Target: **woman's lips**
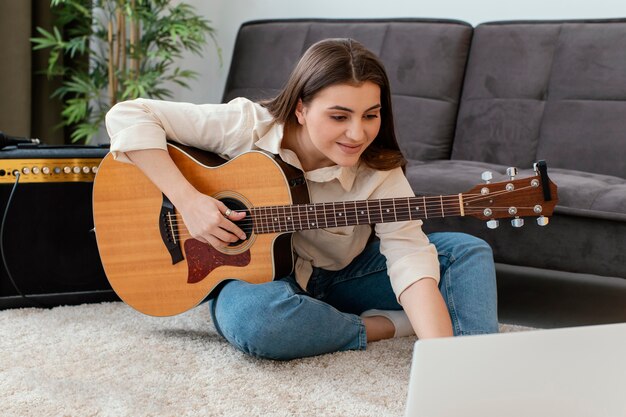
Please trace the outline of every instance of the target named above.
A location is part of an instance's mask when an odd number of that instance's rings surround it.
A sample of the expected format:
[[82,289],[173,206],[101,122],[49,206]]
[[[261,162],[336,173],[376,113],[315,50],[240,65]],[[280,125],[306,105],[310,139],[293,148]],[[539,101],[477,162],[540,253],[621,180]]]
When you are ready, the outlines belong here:
[[361,150],[362,146],[363,145],[348,145],[340,143],[338,143],[338,145],[342,151],[349,154],[353,154],[357,153]]

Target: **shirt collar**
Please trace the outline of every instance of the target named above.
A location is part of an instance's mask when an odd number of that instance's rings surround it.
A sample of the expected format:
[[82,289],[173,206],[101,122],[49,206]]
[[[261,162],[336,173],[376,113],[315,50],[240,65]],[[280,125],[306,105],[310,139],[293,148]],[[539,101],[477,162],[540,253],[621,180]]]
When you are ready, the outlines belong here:
[[[298,158],[294,152],[290,150],[281,148],[281,146],[284,130],[284,125],[280,123],[274,123],[272,127],[255,143],[256,147],[274,154],[278,154],[285,162],[302,170],[302,166]],[[353,167],[343,167],[335,165],[305,172],[306,179],[312,181],[322,183],[331,181],[337,179],[345,191],[350,191],[355,181],[358,164]]]

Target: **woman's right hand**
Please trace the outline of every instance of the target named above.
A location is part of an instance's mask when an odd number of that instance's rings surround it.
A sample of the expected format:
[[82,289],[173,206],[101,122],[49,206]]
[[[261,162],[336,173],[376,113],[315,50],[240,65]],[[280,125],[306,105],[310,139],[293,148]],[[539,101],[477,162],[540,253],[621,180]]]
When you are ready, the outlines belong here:
[[245,233],[237,226],[233,222],[238,221],[244,218],[247,213],[229,210],[227,206],[220,201],[197,191],[185,199],[184,203],[178,205],[177,209],[182,216],[184,222],[192,237],[202,242],[207,243],[217,248],[222,248],[233,242],[246,239]]
[[245,212],[227,211],[228,207],[218,200],[201,193],[188,182],[169,155],[167,151],[159,149],[146,149],[126,152],[126,156],[163,192],[165,193],[181,215],[188,230],[193,238],[218,248],[224,247],[233,242],[246,238],[244,232],[232,222],[245,218]]

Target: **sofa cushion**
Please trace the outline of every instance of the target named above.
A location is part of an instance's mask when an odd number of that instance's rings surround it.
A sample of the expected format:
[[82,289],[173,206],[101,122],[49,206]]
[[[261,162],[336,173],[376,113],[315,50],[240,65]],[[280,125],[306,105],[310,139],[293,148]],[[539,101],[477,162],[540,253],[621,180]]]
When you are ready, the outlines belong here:
[[626,178],[626,162],[623,138],[626,126],[626,49],[622,47],[626,42],[626,20],[608,20],[603,21],[547,22],[498,22],[479,25],[475,28],[459,114],[452,158],[508,165],[526,166],[538,159],[545,159],[554,167]]
[[324,38],[341,37],[351,37],[361,42],[379,56],[385,65],[390,81],[393,94],[394,115],[399,144],[406,156],[423,160],[448,159],[450,156],[461,88],[473,28],[467,23],[449,20],[390,19],[340,20],[308,19],[298,20],[254,21],[243,24],[238,34],[223,100],[227,101],[240,95],[253,99],[268,98],[276,95],[285,82],[300,56],[311,44]]

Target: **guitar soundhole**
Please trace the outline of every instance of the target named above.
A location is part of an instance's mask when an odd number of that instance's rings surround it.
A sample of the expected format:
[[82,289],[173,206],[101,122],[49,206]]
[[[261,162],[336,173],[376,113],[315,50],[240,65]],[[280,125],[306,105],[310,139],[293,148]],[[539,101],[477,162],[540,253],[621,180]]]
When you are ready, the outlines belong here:
[[[243,230],[249,240],[253,230],[254,225],[252,217],[248,213],[242,220],[233,222],[242,230]],[[218,199],[223,203],[230,209],[236,211],[248,211],[248,207],[240,201],[236,199],[228,197]],[[240,239],[239,241],[233,242],[228,245],[231,247],[235,247],[243,243],[245,241]]]

